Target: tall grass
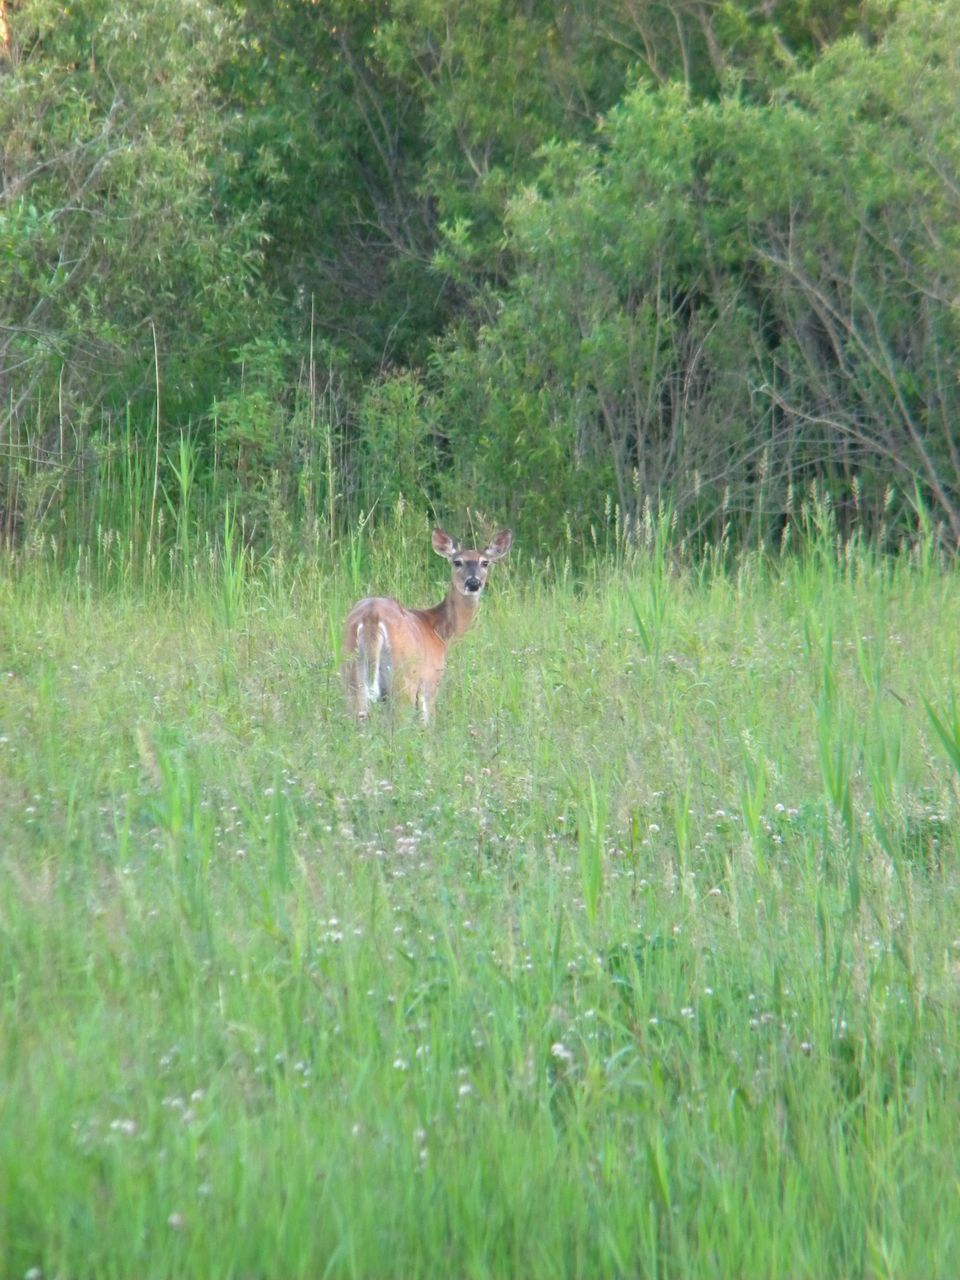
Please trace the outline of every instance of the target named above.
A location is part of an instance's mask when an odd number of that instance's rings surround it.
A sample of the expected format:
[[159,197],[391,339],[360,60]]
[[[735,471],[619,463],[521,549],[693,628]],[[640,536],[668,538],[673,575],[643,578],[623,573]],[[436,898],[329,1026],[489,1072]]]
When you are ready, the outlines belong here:
[[339,625],[355,594],[384,590],[426,604],[445,588],[425,523],[365,524],[315,554],[250,546],[228,507],[218,537],[166,527],[163,547],[101,533],[75,549],[47,534],[6,555],[0,576],[0,1275],[67,1276],[954,1276],[960,1269],[955,1207],[958,1107],[958,812],[956,636],[960,631],[956,570],[921,540],[892,559],[836,540],[828,522],[779,560],[751,554],[689,564],[654,528],[573,569],[522,546],[498,569],[474,629],[451,653],[435,724],[425,731],[405,708],[385,709],[361,729],[346,719],[337,680]]

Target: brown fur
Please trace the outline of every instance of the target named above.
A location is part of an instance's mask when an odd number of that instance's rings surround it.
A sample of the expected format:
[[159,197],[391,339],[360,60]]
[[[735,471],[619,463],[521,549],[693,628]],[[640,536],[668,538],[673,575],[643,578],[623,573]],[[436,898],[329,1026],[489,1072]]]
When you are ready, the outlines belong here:
[[370,701],[389,696],[394,690],[419,707],[425,724],[429,721],[445,665],[447,646],[471,626],[491,563],[507,554],[513,538],[509,530],[502,531],[484,551],[464,550],[447,534],[438,528],[432,538],[434,550],[451,562],[452,578],[446,598],[438,605],[424,609],[407,608],[391,597],[366,598],[355,605],[345,621],[344,660],[341,670],[349,706],[358,719],[366,718]]

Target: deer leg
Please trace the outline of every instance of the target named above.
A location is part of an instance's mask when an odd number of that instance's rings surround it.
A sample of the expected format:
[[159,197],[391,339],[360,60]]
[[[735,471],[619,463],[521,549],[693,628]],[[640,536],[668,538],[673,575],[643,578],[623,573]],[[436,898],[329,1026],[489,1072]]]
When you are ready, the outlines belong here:
[[425,686],[421,685],[417,699],[420,711],[422,723],[425,727],[429,725],[431,713],[431,702]]
[[354,656],[344,661],[341,666],[341,676],[349,710],[359,720],[366,719],[368,714],[368,701],[366,687],[360,671],[358,658]]

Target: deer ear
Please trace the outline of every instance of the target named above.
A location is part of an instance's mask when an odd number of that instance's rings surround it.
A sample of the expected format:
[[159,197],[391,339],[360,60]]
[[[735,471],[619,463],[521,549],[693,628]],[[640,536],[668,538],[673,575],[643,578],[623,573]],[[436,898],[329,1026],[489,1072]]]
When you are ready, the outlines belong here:
[[460,547],[452,537],[439,527],[433,530],[432,539],[432,545],[435,552],[439,555],[450,558],[456,554]]
[[508,529],[500,532],[496,536],[483,554],[487,558],[491,560],[496,560],[506,555],[510,548],[512,543],[512,531]]

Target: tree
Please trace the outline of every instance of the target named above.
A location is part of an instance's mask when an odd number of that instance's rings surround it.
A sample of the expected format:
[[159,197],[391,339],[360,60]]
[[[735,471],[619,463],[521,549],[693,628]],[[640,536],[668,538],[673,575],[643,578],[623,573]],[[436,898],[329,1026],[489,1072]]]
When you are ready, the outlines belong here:
[[139,0],[118,7],[107,0],[87,0],[67,8],[50,0],[24,0],[10,16],[11,40],[8,74],[0,75],[0,370],[0,392],[7,429],[28,408],[61,432],[65,421],[79,429],[83,417],[155,395],[157,374],[164,385],[166,409],[174,420],[202,412],[229,365],[230,351],[256,323],[261,234],[255,211],[225,207],[218,196],[232,152],[225,144],[229,133],[211,77],[232,46],[235,30],[219,5],[202,0],[170,0],[162,6]]
[[[509,203],[507,243],[518,270],[474,343],[452,342],[441,359],[445,409],[440,410],[456,459],[466,459],[459,481],[483,504],[504,486],[524,494],[538,524],[547,525],[565,508],[596,512],[606,491],[634,518],[647,500],[667,493],[689,521],[729,502],[751,511],[760,483],[783,502],[788,487],[827,474],[851,493],[854,476],[881,508],[887,484],[922,498],[957,539],[960,535],[960,470],[952,425],[960,408],[955,368],[957,273],[957,143],[945,123],[960,110],[954,51],[960,44],[960,21],[948,5],[929,0],[901,14],[878,45],[843,40],[807,71],[795,72],[767,104],[746,100],[734,89],[716,102],[692,100],[684,88],[635,88],[608,117],[596,142],[548,147],[536,182]],[[469,450],[470,422],[482,422],[482,454]],[[547,470],[552,492],[537,481]]]

